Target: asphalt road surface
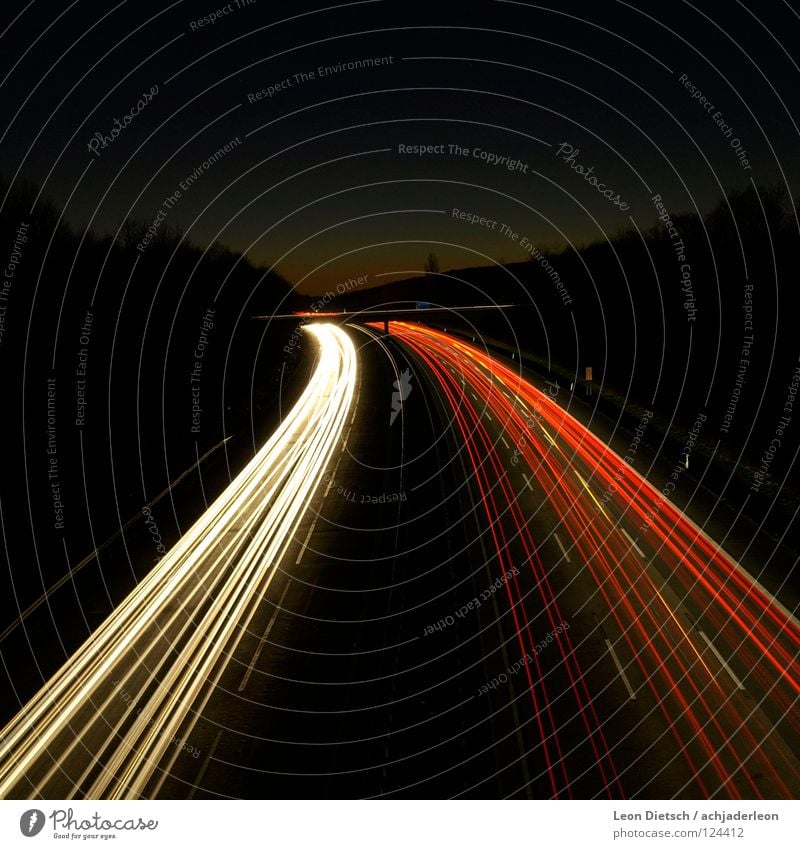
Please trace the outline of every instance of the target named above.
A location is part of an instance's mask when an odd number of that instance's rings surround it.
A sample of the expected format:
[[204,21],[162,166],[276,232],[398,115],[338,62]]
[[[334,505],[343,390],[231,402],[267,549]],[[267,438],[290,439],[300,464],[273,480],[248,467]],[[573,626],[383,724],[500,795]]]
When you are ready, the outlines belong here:
[[796,619],[631,467],[563,409],[552,385],[533,386],[508,365],[447,333],[393,320],[388,328],[313,326],[320,355],[308,386],[273,437],[119,607],[2,732],[0,796],[37,798],[224,798],[485,797],[544,798],[796,798],[800,790],[798,716],[800,628]]

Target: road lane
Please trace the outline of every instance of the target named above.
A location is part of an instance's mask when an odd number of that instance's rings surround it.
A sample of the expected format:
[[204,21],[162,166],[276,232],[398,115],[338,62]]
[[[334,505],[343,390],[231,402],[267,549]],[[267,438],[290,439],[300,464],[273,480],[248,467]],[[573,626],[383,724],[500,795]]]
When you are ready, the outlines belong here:
[[[160,792],[167,797],[334,798],[386,797],[439,798],[462,796],[489,798],[532,795],[527,770],[527,741],[513,702],[478,691],[517,659],[512,645],[508,653],[495,615],[457,615],[496,579],[484,543],[485,526],[458,455],[458,443],[448,429],[448,411],[413,369],[410,389],[394,421],[396,384],[410,364],[401,348],[382,337],[347,328],[360,350],[359,385],[346,450],[334,458],[272,586],[195,730],[193,741],[201,750],[199,761],[183,753]],[[280,609],[243,691],[238,688],[279,605]],[[308,545],[299,565],[294,563],[304,540]]]
[[[469,405],[485,420],[487,411],[500,425],[487,446],[476,428],[464,436],[465,445],[481,444],[481,466],[496,464],[498,453],[514,472],[521,501],[532,503],[531,489],[538,488],[554,518],[545,534],[563,532],[570,542],[564,547],[556,536],[560,559],[566,550],[592,580],[581,607],[600,607],[600,621],[629,696],[636,693],[634,728],[647,731],[634,747],[617,731],[621,709],[606,705],[614,719],[606,723],[618,743],[613,750],[627,795],[662,795],[665,786],[675,795],[747,797],[796,797],[798,786],[797,748],[792,739],[797,724],[799,630],[797,620],[639,475],[549,397],[520,378],[519,374],[467,343],[428,328],[393,321],[389,330],[435,369],[440,369],[443,391],[454,393],[453,410]],[[673,737],[673,754],[647,777],[641,754],[663,745],[666,735]],[[751,680],[753,693],[744,693],[725,672],[726,664],[745,685]],[[490,492],[501,489],[506,470],[491,473]],[[699,631],[714,633],[714,653]],[[542,522],[538,508],[529,521]],[[564,599],[574,597],[563,587]]]
[[0,748],[0,796],[117,798],[155,795],[160,783],[159,770],[183,750],[197,716],[228,661],[259,600],[275,576],[275,564],[282,559],[345,426],[353,398],[356,370],[356,351],[348,335],[336,326],[317,325],[307,328],[319,345],[319,361],[303,394],[268,442],[131,594],[3,730]]

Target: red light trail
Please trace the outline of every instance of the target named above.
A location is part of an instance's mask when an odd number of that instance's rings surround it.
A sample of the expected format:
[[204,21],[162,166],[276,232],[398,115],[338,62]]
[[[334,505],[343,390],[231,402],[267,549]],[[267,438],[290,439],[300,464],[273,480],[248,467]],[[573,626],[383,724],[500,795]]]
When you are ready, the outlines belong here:
[[[692,775],[694,786],[684,791],[705,797],[756,798],[779,796],[791,798],[800,774],[796,758],[773,724],[785,722],[788,733],[800,733],[796,707],[800,691],[800,626],[795,618],[650,483],[548,395],[491,356],[451,335],[422,326],[393,321],[389,333],[409,348],[429,370],[451,410],[466,451],[485,510],[500,572],[511,569],[507,517],[539,590],[539,605],[552,624],[562,621],[558,599],[540,559],[519,494],[520,486],[509,475],[508,460],[483,423],[482,415],[495,421],[514,448],[511,466],[529,469],[533,482],[548,498],[570,540],[569,551],[588,569],[629,651]],[[609,796],[623,796],[624,776],[617,774],[598,713],[588,691],[568,633],[557,640],[576,705],[592,744],[603,784]],[[570,796],[569,760],[559,742],[559,721],[552,708],[539,667],[525,669],[553,796]],[[523,600],[516,577],[506,585],[521,652],[535,643],[527,610],[533,610],[533,598]]]

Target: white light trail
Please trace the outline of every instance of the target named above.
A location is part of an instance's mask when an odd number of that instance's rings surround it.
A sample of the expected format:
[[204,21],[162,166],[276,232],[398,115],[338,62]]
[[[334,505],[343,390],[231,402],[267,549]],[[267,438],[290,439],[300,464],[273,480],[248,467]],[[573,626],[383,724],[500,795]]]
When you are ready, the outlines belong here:
[[357,354],[350,338],[336,325],[318,324],[304,328],[315,336],[320,348],[318,363],[303,394],[271,438],[154,569],[0,733],[0,797],[91,798],[134,798],[153,794],[154,773],[173,763],[180,752],[173,740],[193,726],[296,535],[301,520],[341,437],[354,397]]

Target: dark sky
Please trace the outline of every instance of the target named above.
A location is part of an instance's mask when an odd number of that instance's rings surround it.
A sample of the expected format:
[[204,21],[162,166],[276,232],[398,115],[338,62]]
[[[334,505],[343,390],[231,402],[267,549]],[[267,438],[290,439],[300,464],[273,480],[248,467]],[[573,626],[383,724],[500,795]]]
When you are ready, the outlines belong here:
[[[64,208],[67,221],[114,233],[126,216],[178,225],[203,246],[216,239],[278,269],[306,292],[319,292],[350,276],[419,272],[429,251],[436,251],[442,269],[525,258],[521,237],[541,247],[593,241],[632,223],[647,228],[656,219],[652,195],[660,193],[670,211],[710,209],[728,191],[757,183],[783,182],[797,196],[799,13],[785,2],[561,3],[474,2],[414,4],[381,0],[336,5],[267,2],[63,3],[34,2],[4,6],[2,98],[4,113],[0,168],[7,176],[31,179]],[[227,142],[241,140],[183,191],[179,185]],[[318,68],[382,57],[382,64],[318,74]],[[109,133],[127,115],[132,117],[115,138],[92,154],[89,142]],[[398,145],[444,145],[425,157],[401,153]],[[520,161],[516,171],[488,163],[479,152]],[[496,222],[493,227],[456,219],[453,208]],[[571,166],[591,167],[612,200]],[[150,101],[135,115],[138,100],[157,87]],[[515,242],[500,231],[501,221],[520,236]],[[221,12],[218,20],[197,26],[199,18]],[[278,84],[280,89],[256,99],[255,94]],[[467,149],[467,155],[453,155],[448,145]]]

